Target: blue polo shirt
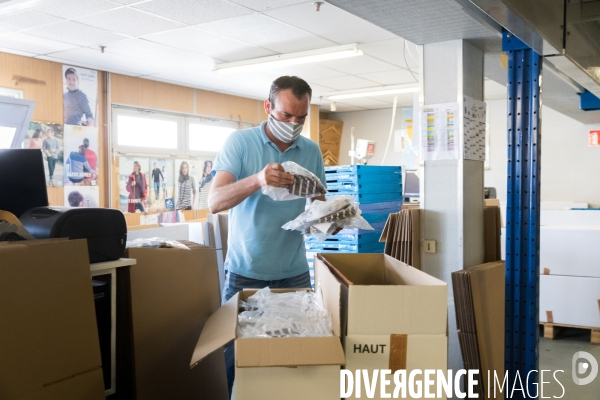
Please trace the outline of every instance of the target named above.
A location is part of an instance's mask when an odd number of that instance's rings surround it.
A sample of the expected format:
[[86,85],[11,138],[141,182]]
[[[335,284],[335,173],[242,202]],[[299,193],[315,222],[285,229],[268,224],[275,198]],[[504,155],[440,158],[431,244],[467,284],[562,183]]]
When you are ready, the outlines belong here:
[[[283,201],[274,201],[259,189],[239,204],[231,209],[229,215],[229,239],[225,265],[227,270],[245,277],[261,280],[279,280],[299,275],[308,271],[303,235],[297,231],[290,231],[280,228],[286,223],[294,219],[305,210],[306,199]],[[259,127],[233,132],[228,138],[217,156],[212,170],[213,176],[218,171],[229,171],[238,181],[261,171],[268,163],[282,163],[286,161],[292,161],[309,170],[325,183],[324,165],[319,147],[315,142],[302,136],[298,137],[292,145],[283,152],[269,139],[264,130],[267,122],[263,122]]]

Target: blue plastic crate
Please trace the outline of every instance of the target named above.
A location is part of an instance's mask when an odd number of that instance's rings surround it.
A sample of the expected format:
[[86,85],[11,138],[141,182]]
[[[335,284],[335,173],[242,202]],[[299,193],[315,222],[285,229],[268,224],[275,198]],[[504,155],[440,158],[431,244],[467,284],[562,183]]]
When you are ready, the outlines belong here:
[[353,196],[355,202],[361,203],[376,203],[385,202],[402,201],[402,193],[388,193],[366,194],[354,194],[350,193],[346,194],[340,193],[331,193],[326,195],[326,198],[337,195],[346,195]]
[[379,183],[381,182],[365,183],[332,182],[327,183],[327,190],[331,193],[339,192],[350,193],[373,193],[402,192],[402,184],[399,182]]
[[313,237],[307,238],[305,242],[322,243],[333,243],[356,244],[362,244],[379,242],[379,237],[380,239],[382,231],[369,231],[369,233],[355,234],[344,234],[340,233],[327,237],[327,239],[320,241]]
[[341,173],[336,173],[326,174],[326,180],[328,187],[330,184],[339,183],[361,184],[372,183],[401,183],[402,176],[398,172],[398,174],[362,174],[347,173],[343,172]]
[[386,244],[378,242],[362,244],[352,244],[336,242],[306,242],[305,245],[308,251],[321,253],[326,252],[337,252],[360,253],[383,253]]
[[383,166],[361,165],[342,165],[340,166],[331,166],[325,167],[325,174],[334,173],[360,173],[365,175],[370,174],[391,174],[395,173],[397,174],[401,173],[401,166]]
[[374,212],[389,212],[391,213],[398,212],[401,210],[403,202],[401,201],[383,202],[379,203],[359,204],[359,208],[363,213]]
[[370,224],[372,223],[383,222],[387,221],[388,218],[390,213],[388,212],[380,212],[376,213],[362,213],[361,216]]

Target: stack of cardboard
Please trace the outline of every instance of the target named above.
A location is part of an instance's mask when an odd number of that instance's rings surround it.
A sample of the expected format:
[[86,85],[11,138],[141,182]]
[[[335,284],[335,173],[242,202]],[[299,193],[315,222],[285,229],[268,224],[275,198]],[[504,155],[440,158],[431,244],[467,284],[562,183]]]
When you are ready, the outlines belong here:
[[[488,371],[492,378],[489,382],[494,382],[494,370],[500,380],[504,375],[504,332],[505,266],[503,260],[479,265],[452,273],[452,279],[456,313],[458,333],[465,369],[479,369],[480,374],[476,388],[480,398],[495,398],[491,389],[491,397],[487,397],[488,392],[487,383]],[[499,393],[497,398],[504,398]]]
[[494,262],[502,259],[501,248],[501,229],[502,225],[500,207],[496,205],[492,206],[486,205],[484,209],[484,245],[485,247],[484,262]]
[[390,214],[381,236],[380,241],[385,242],[385,248],[384,253],[415,268],[420,269],[420,209],[416,208],[404,209],[397,213]]
[[117,397],[123,399],[189,399],[194,398],[227,399],[228,395],[225,372],[224,356],[222,352],[213,353],[199,368],[189,370],[189,357],[209,316],[220,307],[220,293],[215,248],[182,241],[190,250],[171,248],[131,248],[127,250],[128,256],[137,260],[136,266],[120,268],[118,274],[117,350],[119,355],[117,369]]
[[[209,318],[197,342],[190,365],[195,370],[202,367],[209,359],[217,354],[222,355],[222,346],[235,339],[235,380],[233,394],[234,400],[258,400],[273,399],[302,400],[306,399],[323,400],[339,399],[339,386],[340,366],[344,364],[345,360],[340,340],[340,327],[339,312],[340,298],[339,287],[323,285],[323,293],[325,306],[332,315],[333,336],[319,337],[294,337],[236,338],[236,331],[240,301],[245,301],[257,291],[247,289],[235,295]],[[276,293],[294,291],[299,289],[272,289]],[[195,398],[211,399],[216,398],[205,394]]]
[[0,242],[0,340],[0,399],[57,400],[104,399],[104,386],[91,280],[87,240],[53,240]]
[[[406,370],[407,376],[415,369],[447,370],[447,284],[386,255],[380,254],[319,254],[315,260],[315,280],[317,288],[322,288],[325,301],[333,305],[325,288],[338,287],[337,292],[342,294],[339,316],[346,357],[345,368],[354,374],[356,370],[368,370],[371,377],[375,369]],[[375,398],[381,398],[378,390]],[[437,386],[431,391],[437,393]],[[366,393],[363,385],[361,393]]]

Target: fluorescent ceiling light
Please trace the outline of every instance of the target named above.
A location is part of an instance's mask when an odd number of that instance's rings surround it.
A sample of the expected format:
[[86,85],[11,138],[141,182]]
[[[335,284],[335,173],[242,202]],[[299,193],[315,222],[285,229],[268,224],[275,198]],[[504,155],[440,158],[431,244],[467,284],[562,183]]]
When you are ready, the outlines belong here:
[[402,93],[419,92],[419,84],[404,84],[402,85],[384,86],[367,88],[356,90],[341,91],[335,92],[330,92],[327,96],[329,100],[338,100],[355,98],[379,96]]
[[234,62],[217,64],[214,70],[221,74],[226,74],[253,71],[303,64],[318,62],[351,57],[364,55],[356,44],[345,45],[305,51],[258,58]]

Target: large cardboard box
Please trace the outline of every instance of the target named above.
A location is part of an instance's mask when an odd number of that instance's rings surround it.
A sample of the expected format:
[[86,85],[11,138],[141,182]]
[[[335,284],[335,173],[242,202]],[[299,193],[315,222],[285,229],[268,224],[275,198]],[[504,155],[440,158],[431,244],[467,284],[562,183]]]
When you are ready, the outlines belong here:
[[[342,294],[340,313],[341,328],[346,357],[345,368],[349,370],[367,369],[371,375],[374,369],[406,370],[408,375],[414,369],[447,370],[447,304],[448,288],[446,283],[384,254],[319,254],[315,259],[315,286],[332,287],[337,283]],[[377,390],[375,399],[381,394]],[[327,290],[323,290],[325,299]],[[362,393],[366,393],[363,385]]]
[[551,323],[587,327],[600,328],[600,278],[563,276],[543,275],[540,278],[540,295],[539,318],[540,322],[547,322]]
[[[257,291],[245,290],[235,295],[209,318],[199,338],[191,360],[192,368],[203,365],[211,354],[222,353],[222,346],[235,339],[235,375],[234,394],[236,400],[302,400],[306,399],[317,400],[331,400],[340,398],[339,384],[340,376],[340,366],[346,362],[340,340],[339,305],[339,286],[329,287],[323,286],[324,304],[332,315],[334,336],[324,337],[262,338],[236,338],[239,304]],[[297,289],[279,289],[272,292],[289,292]]]
[[190,250],[166,248],[130,248],[127,256],[138,260],[135,266],[119,270],[118,281],[119,290],[118,295],[119,337],[118,346],[119,356],[117,392],[119,398],[149,400],[207,398],[205,399],[226,400],[228,396],[223,352],[215,352],[202,365],[191,371],[189,365],[189,356],[193,351],[197,340],[209,316],[220,307],[220,295],[215,248],[182,241]]
[[600,246],[600,226],[548,226],[540,228],[540,273],[546,275],[559,275],[600,278]]
[[23,399],[58,400],[104,399],[104,387],[91,281],[89,260],[86,240],[40,240],[36,241],[0,243],[0,398],[15,400]]

